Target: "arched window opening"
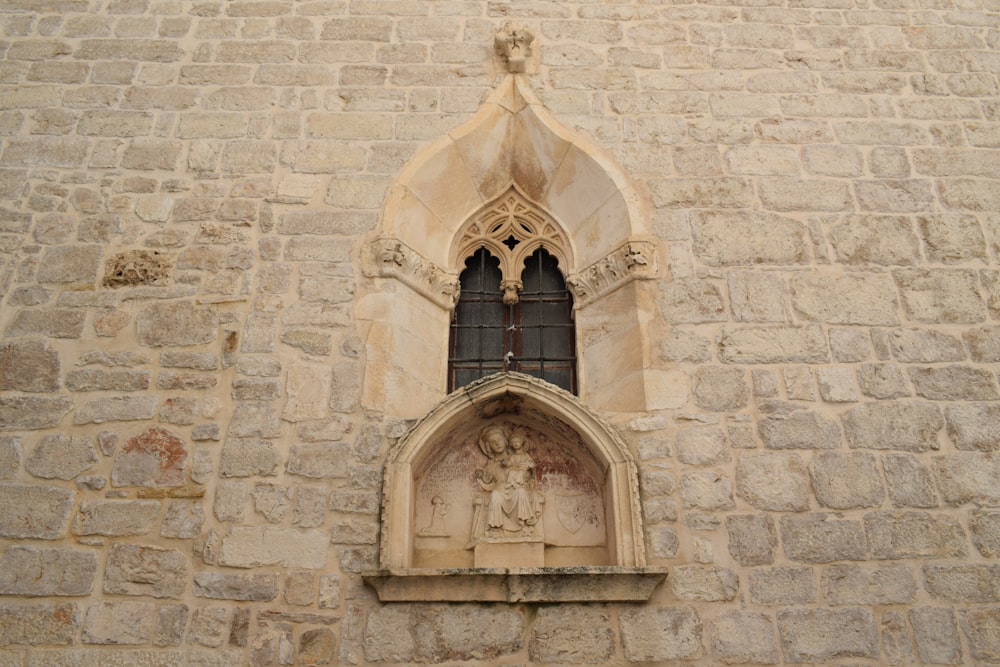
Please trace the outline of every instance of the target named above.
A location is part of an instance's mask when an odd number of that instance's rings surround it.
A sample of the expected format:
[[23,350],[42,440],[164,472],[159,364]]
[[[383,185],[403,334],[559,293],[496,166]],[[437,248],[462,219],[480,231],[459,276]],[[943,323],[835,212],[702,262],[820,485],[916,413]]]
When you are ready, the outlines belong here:
[[449,392],[498,371],[517,371],[542,379],[573,393],[577,392],[575,340],[572,298],[559,267],[557,259],[541,248],[528,257],[518,283],[516,299],[505,298],[505,289],[513,283],[503,280],[499,260],[481,247],[466,262],[466,267],[460,275],[461,290],[451,327],[449,351]]

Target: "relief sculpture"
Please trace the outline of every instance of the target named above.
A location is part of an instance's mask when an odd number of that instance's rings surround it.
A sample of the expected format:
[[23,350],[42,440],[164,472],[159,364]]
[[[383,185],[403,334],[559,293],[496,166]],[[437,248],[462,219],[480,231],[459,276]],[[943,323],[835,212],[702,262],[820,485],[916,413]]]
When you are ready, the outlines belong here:
[[511,428],[501,424],[494,424],[484,428],[479,435],[478,447],[487,458],[486,463],[474,472],[477,483],[484,493],[476,496],[472,532],[473,543],[518,540],[542,541],[543,535],[541,520],[543,497],[535,487],[535,462],[530,454],[527,434],[517,427]]

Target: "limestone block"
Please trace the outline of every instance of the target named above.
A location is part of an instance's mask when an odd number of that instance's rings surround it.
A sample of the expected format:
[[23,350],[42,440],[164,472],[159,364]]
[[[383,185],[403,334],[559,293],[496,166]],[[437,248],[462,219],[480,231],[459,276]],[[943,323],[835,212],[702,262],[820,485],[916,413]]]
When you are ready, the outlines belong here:
[[16,475],[21,459],[21,438],[17,436],[4,436],[0,438],[0,480],[7,480],[11,479]]
[[899,269],[894,271],[893,275],[902,298],[902,304],[907,317],[915,321],[931,323],[971,323],[983,321],[985,317],[984,303],[979,291],[976,271],[961,269]]
[[93,587],[97,566],[96,554],[92,551],[69,548],[42,548],[13,545],[0,558],[0,594],[28,596],[84,596],[90,594]]
[[244,508],[249,495],[247,485],[243,482],[220,480],[216,486],[213,510],[217,521],[242,521],[244,516]]
[[751,514],[749,515],[730,515],[726,517],[726,526],[728,534],[728,547],[730,555],[740,564],[744,566],[767,565],[772,563],[777,545],[777,535],[772,517],[766,514]]
[[66,378],[66,387],[71,391],[134,391],[148,389],[150,384],[150,371],[142,371],[109,370],[97,369],[85,369],[68,372]]
[[891,325],[898,322],[896,292],[888,276],[877,274],[819,275],[806,274],[793,276],[789,282],[792,305],[796,312],[805,320],[839,324],[864,325]]
[[234,567],[258,567],[264,565],[278,565],[314,569],[324,567],[326,563],[328,538],[323,530],[291,529],[264,527],[233,526],[223,539],[219,554],[219,564]]
[[349,450],[347,443],[317,443],[297,445],[293,446],[289,458],[287,469],[289,474],[318,479],[347,477]]
[[674,558],[677,554],[679,547],[679,540],[676,532],[673,528],[663,525],[655,525],[646,528],[646,534],[647,546],[650,557],[657,559],[661,559]]
[[994,400],[1000,397],[995,374],[987,369],[955,365],[939,367],[920,367],[908,369],[911,381],[918,396],[934,400]]
[[213,342],[216,337],[216,314],[212,309],[195,307],[191,302],[179,301],[151,305],[140,311],[136,318],[136,329],[140,345],[155,347],[193,345]]
[[841,560],[865,560],[869,551],[864,529],[860,521],[831,519],[831,515],[821,513],[798,516],[787,516],[782,518],[780,523],[783,546],[786,555],[790,560],[812,563],[825,563]]
[[703,465],[719,463],[729,460],[728,444],[724,431],[716,427],[700,427],[691,429],[686,429],[678,432],[676,438],[677,451],[679,460],[683,463],[693,465]]
[[97,424],[113,421],[132,421],[153,419],[156,410],[157,400],[156,396],[138,396],[134,397],[105,397],[86,402],[78,407],[74,415],[74,425]]
[[57,487],[34,485],[0,484],[0,507],[5,508],[0,514],[0,536],[10,538],[58,539],[66,535],[73,494],[69,490]]
[[200,645],[212,648],[218,648],[224,645],[229,635],[229,610],[225,607],[203,607],[195,610],[192,615],[190,626],[187,632],[187,643]]
[[759,453],[742,452],[737,463],[736,474],[736,483],[738,496],[758,509],[772,511],[803,511],[809,508],[809,480],[806,468],[798,454],[773,452]]
[[254,486],[251,495],[256,513],[262,515],[269,523],[280,523],[288,514],[291,510],[291,489],[282,487],[272,484],[263,484],[259,483]]
[[744,322],[789,322],[790,316],[785,285],[781,276],[775,272],[741,271],[729,271],[728,282],[731,310],[736,320]]
[[883,456],[883,465],[890,497],[894,505],[898,507],[931,508],[938,506],[938,499],[933,478],[930,469],[925,466],[914,456],[910,454],[888,454]]
[[732,495],[732,481],[728,476],[720,472],[708,470],[701,470],[688,472],[681,476],[680,488],[683,507],[706,510],[714,510],[733,509],[735,505]]
[[183,485],[185,479],[185,472],[188,466],[188,450],[186,445],[176,434],[158,427],[152,427],[127,441],[123,447],[116,454],[111,480],[113,486],[171,487]]
[[958,521],[951,517],[920,512],[898,512],[886,511],[867,514],[864,518],[865,528],[872,556],[879,559],[929,558],[943,558],[967,555],[967,542],[964,530]]
[[488,659],[513,653],[523,648],[524,619],[518,611],[502,607],[451,607],[443,605],[413,605],[405,607],[391,605],[374,609],[369,613],[363,637],[364,653],[369,660],[381,662],[440,662],[448,660],[463,660]]
[[913,602],[917,592],[916,581],[910,568],[902,563],[871,568],[850,564],[836,564],[826,567],[823,577],[823,588],[827,599],[831,605],[867,605],[904,604]]
[[[199,403],[198,399],[190,397],[171,397],[165,399],[159,411],[159,418],[161,422],[180,425],[189,425],[194,423],[198,416],[199,412]],[[193,434],[191,439],[196,439]]]
[[995,451],[1000,449],[1000,406],[993,403],[950,404],[946,412],[948,427],[948,433],[957,448],[963,450]]
[[25,469],[34,476],[45,479],[57,479],[70,480],[92,467],[98,460],[95,449],[86,437],[69,437],[65,435],[52,435],[41,438],[25,462]]
[[780,656],[776,640],[773,622],[770,616],[764,613],[735,610],[728,610],[721,613],[711,626],[712,642],[712,652],[716,658],[727,664],[741,663],[776,664],[780,662]]
[[1000,362],[1000,327],[994,326],[988,326],[967,330],[963,336],[973,361],[983,363],[991,363]]
[[7,336],[34,335],[55,338],[79,338],[83,331],[85,312],[81,310],[58,308],[26,308],[18,311],[7,330]]
[[749,571],[749,587],[750,599],[756,604],[769,606],[804,605],[812,604],[816,599],[816,591],[815,576],[811,567],[779,567],[775,568],[760,568]]
[[719,341],[719,356],[723,363],[811,363],[822,363],[829,360],[829,353],[825,336],[821,328],[817,326],[794,327],[790,326],[745,326],[725,328]]
[[755,265],[768,264],[778,265],[801,264],[809,261],[808,246],[805,227],[798,221],[771,213],[721,212],[702,211],[695,214],[692,219],[693,247],[695,254],[700,261],[711,266]]
[[239,438],[273,438],[280,436],[280,420],[273,406],[267,402],[261,402],[241,401],[235,406],[229,428],[228,434],[231,440]]
[[531,633],[528,645],[530,659],[538,662],[564,664],[601,664],[611,659],[615,651],[615,635],[608,610],[597,607],[578,605],[546,605],[539,607],[538,614],[531,626]]
[[961,642],[953,610],[939,607],[918,607],[910,610],[908,614],[914,633],[917,649],[921,658],[925,663],[936,664],[963,664]]
[[765,401],[760,404],[762,417],[758,423],[758,429],[765,446],[772,449],[830,449],[839,447],[841,442],[841,434],[839,426],[834,421],[815,411],[807,409],[796,403],[774,401]]
[[276,599],[278,587],[278,574],[227,574],[208,572],[195,574],[193,592],[196,597],[242,601],[270,601]]
[[971,514],[970,527],[973,543],[980,554],[986,557],[997,557],[1000,553],[1000,512],[984,510],[974,510]]
[[995,608],[986,608],[982,609],[964,609],[959,611],[960,624],[970,643],[970,651],[974,659],[984,661],[997,661],[1000,657],[1000,643],[997,639],[995,630],[1000,622],[1000,615]]
[[936,457],[932,461],[932,467],[940,494],[947,503],[955,505],[970,503],[978,503],[988,507],[1000,506],[1000,456],[992,453],[983,454],[971,452],[962,452]]
[[69,645],[73,642],[81,623],[81,614],[76,604],[70,603],[46,603],[42,604],[22,603],[0,604],[0,646],[19,645]]
[[935,405],[923,402],[885,401],[887,402],[862,404],[852,409],[843,416],[844,428],[848,442],[852,448],[887,449],[920,452],[938,448],[937,436],[944,424],[940,411]]
[[732,600],[737,594],[739,589],[737,574],[732,570],[715,566],[687,565],[674,568],[671,572],[670,581],[672,593],[676,598],[684,600],[724,601]]
[[719,288],[714,284],[707,281],[690,279],[673,281],[664,284],[662,291],[661,308],[664,319],[670,324],[685,323],[699,323],[715,321],[722,321],[726,319],[725,308]]
[[107,593],[125,595],[145,595],[157,598],[178,598],[183,592],[186,584],[188,571],[188,559],[181,551],[142,545],[124,544],[113,544],[109,553],[105,573],[103,591]]
[[319,594],[318,605],[320,609],[338,608],[340,605],[340,578],[335,575],[321,575],[319,582]]
[[634,609],[630,608],[620,610],[619,616],[625,658],[632,662],[694,659],[703,656],[701,619],[693,608],[687,607],[665,608],[646,607]]
[[219,369],[219,359],[218,354],[175,351],[164,351],[160,356],[160,366],[192,369],[206,371],[213,371]]
[[692,390],[692,396],[698,406],[708,410],[723,412],[734,411],[746,406],[749,396],[749,387],[745,381],[743,369],[739,368],[712,366],[704,366],[695,371]]
[[825,662],[841,658],[856,657],[874,659],[879,657],[878,637],[872,610],[859,608],[838,610],[819,609],[811,610],[788,610],[779,612],[777,618],[782,647],[786,659],[793,662]]
[[972,259],[986,259],[986,245],[982,230],[976,217],[971,215],[944,214],[919,216],[917,220],[929,262],[956,263]]
[[858,393],[853,374],[850,368],[842,367],[818,368],[816,375],[820,396],[824,401],[838,403],[858,401]]
[[51,392],[59,390],[61,365],[58,352],[45,340],[26,339],[21,341],[9,341],[0,347],[0,390],[7,390],[31,392]]
[[835,509],[848,509],[862,507],[876,507],[882,504],[885,497],[885,492],[879,472],[878,460],[873,454],[858,452],[842,452],[826,451],[815,454],[810,466],[812,485],[817,499],[821,505]]
[[168,504],[161,526],[160,533],[162,537],[181,539],[191,539],[199,536],[205,519],[203,506],[200,501],[178,500],[171,500]]
[[83,626],[82,642],[88,644],[122,644],[137,645],[149,643],[152,639],[156,620],[156,608],[153,603],[139,602],[103,602],[89,606]]
[[962,361],[966,356],[961,341],[957,338],[937,331],[924,329],[895,329],[890,333],[889,338],[892,352],[897,361],[905,363],[925,363]]
[[760,183],[760,196],[767,209],[780,212],[797,211],[846,211],[853,209],[853,199],[847,184],[832,179],[811,179],[807,180],[784,177],[762,177]]
[[862,392],[867,396],[878,399],[892,399],[913,395],[906,376],[898,365],[892,364],[863,364],[857,368],[858,379]]
[[995,603],[1000,601],[1000,565],[975,564],[957,565],[924,565],[923,570],[926,589],[933,598],[958,603]]
[[89,501],[81,503],[72,531],[77,535],[93,535],[116,536],[145,535],[151,531],[154,523],[159,516],[160,502],[152,500],[109,500],[105,501]]

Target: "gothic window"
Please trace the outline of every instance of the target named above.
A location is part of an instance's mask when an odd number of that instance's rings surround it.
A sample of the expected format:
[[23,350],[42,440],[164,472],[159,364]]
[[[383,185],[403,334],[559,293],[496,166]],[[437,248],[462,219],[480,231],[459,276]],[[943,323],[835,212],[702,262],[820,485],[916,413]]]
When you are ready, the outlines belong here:
[[[499,259],[482,246],[466,262],[466,267],[460,277],[460,295],[451,327],[449,351],[449,392],[498,371],[517,371],[543,379],[570,392],[576,393],[575,332],[572,313],[572,299],[556,259],[542,247],[526,258],[519,281],[504,281]],[[512,251],[520,241],[510,236],[505,243]]]

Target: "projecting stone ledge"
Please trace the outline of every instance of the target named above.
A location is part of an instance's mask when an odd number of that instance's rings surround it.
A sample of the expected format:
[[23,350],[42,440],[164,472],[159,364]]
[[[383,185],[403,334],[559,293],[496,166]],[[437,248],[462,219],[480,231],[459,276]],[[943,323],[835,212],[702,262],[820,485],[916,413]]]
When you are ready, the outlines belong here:
[[375,589],[380,600],[384,602],[530,602],[614,602],[648,600],[657,586],[666,579],[668,570],[664,567],[626,567],[596,566],[592,567],[494,569],[421,569],[377,570],[364,573],[363,580]]

